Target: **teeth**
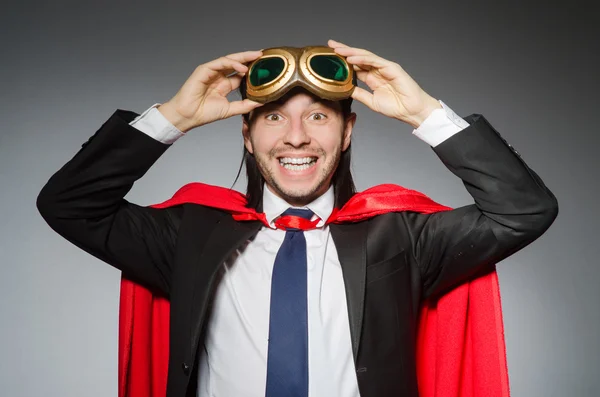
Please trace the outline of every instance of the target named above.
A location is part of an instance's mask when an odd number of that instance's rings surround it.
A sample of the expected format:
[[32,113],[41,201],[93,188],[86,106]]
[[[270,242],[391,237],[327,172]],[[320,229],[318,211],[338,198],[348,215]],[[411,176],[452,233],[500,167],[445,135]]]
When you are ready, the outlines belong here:
[[299,165],[283,164],[282,166],[287,169],[290,170],[299,171],[307,169],[311,167],[312,165],[305,164],[303,165]]
[[315,159],[311,157],[308,157],[304,158],[282,158],[278,161],[283,164],[307,164],[311,163],[315,161]]
[[283,158],[279,159],[280,165],[289,170],[300,171],[307,169],[314,165],[316,162],[316,158],[307,157],[305,158]]

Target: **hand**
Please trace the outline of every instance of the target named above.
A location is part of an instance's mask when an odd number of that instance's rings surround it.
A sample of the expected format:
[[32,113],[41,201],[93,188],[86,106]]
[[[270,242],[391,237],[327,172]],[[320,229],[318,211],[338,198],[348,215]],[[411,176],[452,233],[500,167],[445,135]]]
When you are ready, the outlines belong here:
[[352,65],[358,78],[366,84],[373,91],[372,93],[360,87],[355,87],[352,97],[375,111],[396,119],[406,122],[416,128],[427,118],[431,112],[437,108],[441,108],[441,104],[422,89],[398,64],[382,58],[364,49],[354,48],[330,39],[327,44],[334,49],[336,53],[345,57],[348,63]]
[[262,51],[247,51],[228,55],[198,66],[172,99],[158,107],[159,111],[176,127],[184,133],[194,128],[214,121],[249,112],[263,104],[246,99],[242,101],[229,101],[226,97],[230,92],[238,88],[249,67],[243,64],[250,62],[262,56]]

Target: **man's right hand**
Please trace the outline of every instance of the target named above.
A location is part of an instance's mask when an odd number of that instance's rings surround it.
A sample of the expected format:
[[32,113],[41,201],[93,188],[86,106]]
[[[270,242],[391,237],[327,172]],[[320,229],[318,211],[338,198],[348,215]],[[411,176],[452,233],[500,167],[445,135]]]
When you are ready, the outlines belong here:
[[232,91],[238,88],[249,68],[244,64],[254,60],[262,55],[262,51],[247,51],[228,55],[198,66],[172,99],[157,108],[176,128],[185,133],[194,128],[219,120],[246,113],[262,105],[249,99],[229,102],[227,95]]

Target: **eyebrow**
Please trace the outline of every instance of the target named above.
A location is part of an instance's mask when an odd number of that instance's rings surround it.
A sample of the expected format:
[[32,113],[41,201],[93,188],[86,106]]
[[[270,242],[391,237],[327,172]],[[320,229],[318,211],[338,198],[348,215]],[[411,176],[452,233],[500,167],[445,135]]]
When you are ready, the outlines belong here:
[[[272,108],[277,108],[284,105],[284,101],[285,95],[274,101],[268,103],[258,108],[254,109],[249,113],[249,117],[252,118],[252,116],[258,112],[259,113],[265,112],[274,110]],[[313,104],[318,103],[322,105],[330,108],[334,108],[333,102],[312,96],[310,96],[310,101],[308,106],[312,106]]]

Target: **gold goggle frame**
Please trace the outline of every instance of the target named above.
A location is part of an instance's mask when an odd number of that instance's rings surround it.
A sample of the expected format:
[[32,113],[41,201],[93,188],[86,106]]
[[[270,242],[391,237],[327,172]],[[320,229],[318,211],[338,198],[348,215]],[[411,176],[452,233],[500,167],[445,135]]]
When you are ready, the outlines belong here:
[[[263,55],[250,64],[246,78],[246,97],[257,102],[264,103],[277,100],[291,89],[298,86],[302,87],[322,98],[335,101],[345,99],[351,96],[356,83],[353,67],[346,62],[345,58],[336,53],[332,48],[324,46],[308,46],[303,48],[289,47],[276,47],[263,50]],[[335,56],[342,60],[346,67],[348,75],[344,81],[338,81],[321,76],[311,68],[311,58],[319,55]],[[283,59],[284,67],[280,74],[267,83],[257,86],[251,85],[250,76],[254,65],[262,59],[276,57]]]

